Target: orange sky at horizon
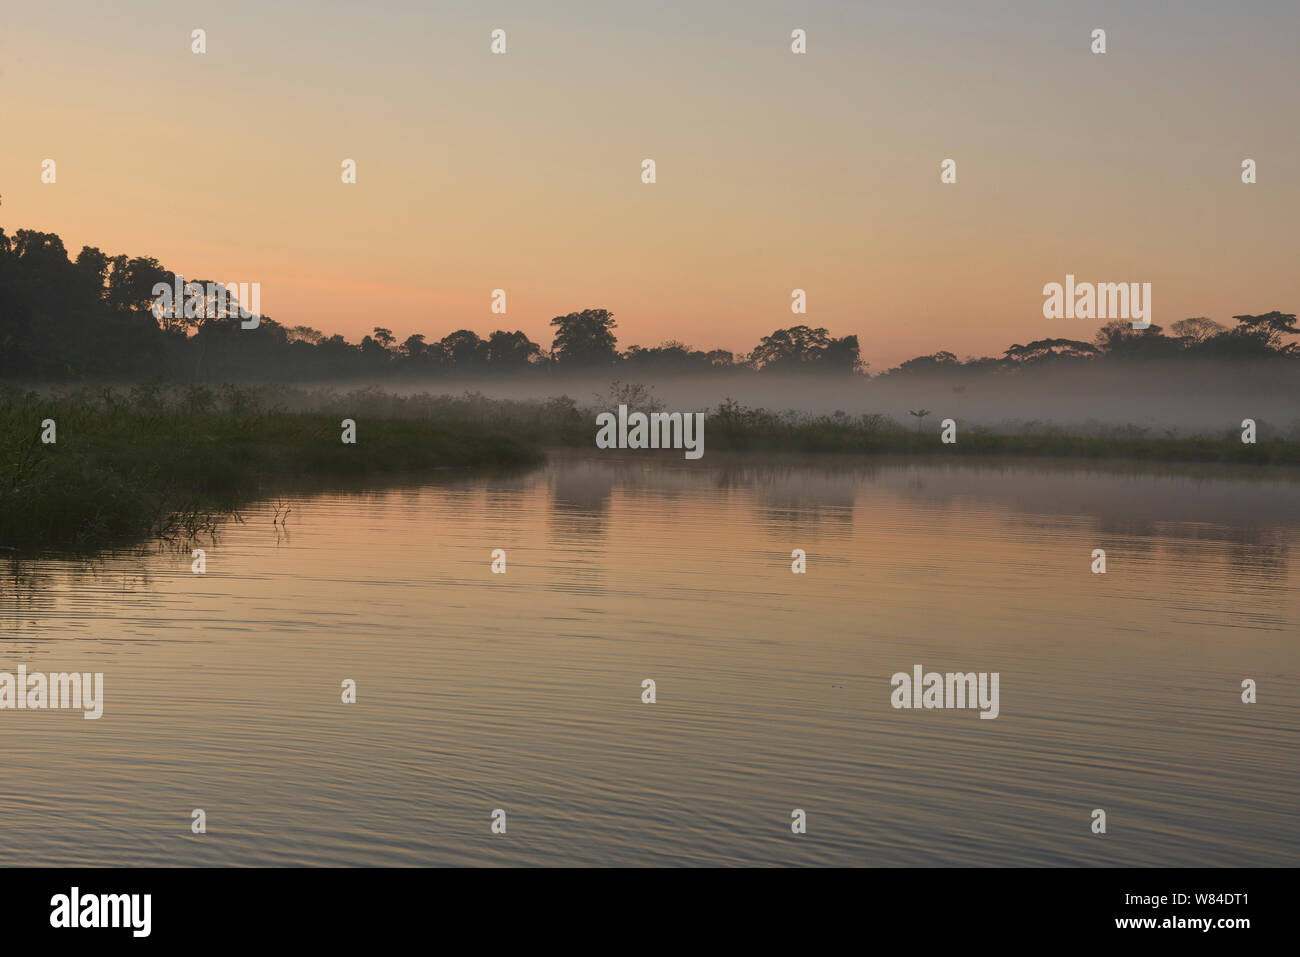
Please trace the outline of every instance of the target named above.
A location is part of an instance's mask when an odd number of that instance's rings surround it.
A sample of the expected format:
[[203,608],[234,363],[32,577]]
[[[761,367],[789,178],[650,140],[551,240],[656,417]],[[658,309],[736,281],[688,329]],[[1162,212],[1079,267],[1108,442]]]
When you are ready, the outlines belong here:
[[[857,336],[872,370],[943,349],[961,356],[1000,354],[1009,344],[1053,336],[1089,340],[1101,321],[1044,319],[1042,286],[1072,273],[1081,281],[1152,283],[1155,324],[1203,314],[1227,324],[1235,312],[1300,311],[1300,273],[1294,262],[1300,145],[1292,99],[1300,74],[1290,41],[1300,23],[1295,5],[1259,1],[1246,13],[1210,9],[1161,14],[1157,6],[1105,3],[1081,14],[1051,3],[977,14],[958,3],[882,12],[831,2],[790,11],[761,2],[739,17],[713,2],[615,10],[574,2],[529,12],[510,4],[455,3],[436,11],[405,3],[359,15],[338,5],[269,11],[240,1],[221,8],[153,3],[128,22],[91,3],[73,2],[63,21],[85,23],[84,31],[59,30],[34,8],[17,10],[0,29],[0,226],[58,232],[74,257],[82,245],[156,259],[190,278],[261,283],[263,312],[279,322],[359,338],[376,326],[435,339],[456,329],[519,329],[549,347],[552,316],[599,306],[615,313],[620,347],[679,339],[699,348],[746,352],[773,329],[803,323]],[[1108,53],[1089,53],[1089,32],[1099,23],[1108,29]],[[790,53],[790,29],[808,30],[808,54]],[[492,56],[489,33],[506,28],[510,52]],[[208,53],[190,53],[190,29],[207,29]],[[790,313],[792,289],[807,290],[808,315]],[[1258,162],[1259,183],[1240,183],[1242,158]],[[958,183],[940,184],[940,162],[956,159]],[[357,160],[357,184],[340,182],[342,159]],[[508,293],[506,316],[489,311],[494,288]],[[641,183],[641,160],[656,159],[658,182]],[[57,184],[40,182],[43,159],[57,160]]]

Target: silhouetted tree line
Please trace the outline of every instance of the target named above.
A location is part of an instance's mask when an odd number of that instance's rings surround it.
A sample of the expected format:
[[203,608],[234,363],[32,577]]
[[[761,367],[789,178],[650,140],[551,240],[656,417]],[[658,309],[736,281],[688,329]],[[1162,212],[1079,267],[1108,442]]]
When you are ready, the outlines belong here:
[[1009,347],[1002,356],[959,359],[952,353],[944,351],[908,360],[884,374],[892,376],[950,371],[1012,370],[1025,367],[1103,361],[1107,363],[1162,360],[1183,357],[1228,360],[1273,358],[1300,359],[1300,345],[1285,342],[1285,337],[1300,334],[1296,315],[1275,311],[1260,315],[1237,315],[1232,329],[1203,316],[1173,322],[1170,336],[1157,324],[1136,331],[1128,320],[1114,320],[1103,325],[1090,342],[1051,337]]
[[[241,328],[239,317],[222,314],[187,317],[180,311],[156,311],[155,285],[173,283],[175,277],[154,258],[112,256],[86,246],[71,261],[58,235],[23,229],[10,238],[0,228],[0,377],[38,379],[143,377],[195,381],[257,380],[298,381],[395,375],[478,374],[587,370],[613,367],[643,372],[792,371],[849,374],[865,372],[856,336],[832,338],[825,329],[799,325],[766,335],[748,355],[698,350],[678,341],[618,350],[613,314],[603,309],[589,309],[553,318],[554,338],[548,351],[519,331],[497,330],[485,338],[465,328],[431,342],[417,333],[399,343],[389,328],[377,327],[357,343],[304,326],[286,327],[263,315],[255,329]],[[1091,343],[1065,339],[1044,339],[1008,348],[1002,357],[958,359],[947,351],[906,361],[886,375],[952,370],[1003,370],[1050,363],[1160,359],[1188,355],[1218,358],[1299,357],[1300,349],[1282,340],[1299,332],[1294,315],[1274,312],[1258,316],[1241,315],[1231,330],[1206,318],[1182,319],[1166,336],[1158,325],[1136,332],[1123,320],[1106,324]]]

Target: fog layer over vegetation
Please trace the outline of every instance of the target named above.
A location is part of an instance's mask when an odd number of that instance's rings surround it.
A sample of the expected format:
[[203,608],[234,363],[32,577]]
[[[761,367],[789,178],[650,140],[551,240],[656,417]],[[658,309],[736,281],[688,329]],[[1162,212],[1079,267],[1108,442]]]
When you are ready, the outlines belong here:
[[[1093,328],[1087,320],[1034,320],[1053,336],[1009,345],[999,355],[961,359],[944,350],[880,371],[869,369],[857,335],[833,336],[827,329],[800,323],[762,335],[749,353],[698,349],[684,342],[620,346],[613,312],[593,307],[553,318],[549,348],[518,331],[464,329],[399,338],[382,324],[356,342],[306,326],[285,326],[264,315],[249,323],[218,283],[184,280],[152,258],[108,255],[90,246],[71,258],[58,235],[20,228],[12,237],[0,228],[0,381],[44,391],[90,385],[220,386],[224,383],[329,386],[345,392],[372,385],[397,394],[459,394],[469,391],[489,397],[544,400],[568,395],[580,409],[607,408],[613,382],[641,386],[628,395],[676,411],[709,411],[728,399],[748,409],[882,417],[927,429],[950,417],[960,425],[1041,433],[1046,426],[1082,431],[1131,426],[1154,435],[1221,434],[1249,418],[1258,422],[1261,435],[1295,436],[1300,416],[1300,331],[1294,314],[1277,311],[1232,316],[1229,323],[1196,316],[1136,331],[1124,320]],[[161,306],[158,289],[184,291]]]
[[747,407],[818,414],[877,414],[915,426],[911,412],[928,410],[922,425],[927,428],[945,418],[1002,431],[1040,431],[1044,425],[1067,427],[1074,433],[1130,426],[1158,435],[1214,433],[1239,426],[1243,418],[1254,418],[1264,433],[1282,433],[1300,439],[1300,365],[1265,362],[1185,361],[1103,367],[1024,369],[1013,375],[921,373],[903,376],[827,378],[798,373],[745,376],[718,374],[628,376],[625,371],[546,376],[543,380],[488,377],[456,377],[410,382],[385,381],[318,383],[312,385],[349,391],[363,385],[405,395],[478,393],[493,399],[542,400],[568,395],[584,408],[607,409],[620,388],[640,384],[663,407],[672,411],[710,411],[727,397]]

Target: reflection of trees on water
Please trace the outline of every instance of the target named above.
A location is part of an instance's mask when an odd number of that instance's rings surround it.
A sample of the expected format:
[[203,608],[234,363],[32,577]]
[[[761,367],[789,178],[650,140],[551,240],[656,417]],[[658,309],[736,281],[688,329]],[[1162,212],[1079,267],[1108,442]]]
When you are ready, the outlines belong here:
[[1004,462],[941,464],[841,456],[756,461],[754,455],[714,454],[706,464],[684,463],[663,453],[658,457],[627,455],[616,457],[575,456],[552,464],[552,526],[562,540],[601,536],[615,490],[650,491],[665,504],[670,522],[673,500],[715,493],[746,495],[756,523],[809,543],[818,535],[847,536],[860,521],[871,522],[871,509],[889,509],[889,499],[940,509],[996,506],[1011,527],[1067,539],[1081,538],[1100,547],[1121,539],[1130,556],[1148,561],[1205,561],[1206,545],[1227,544],[1212,554],[1246,579],[1277,581],[1287,576],[1291,546],[1300,532],[1300,484],[1288,477],[1251,478],[1240,471],[1115,463],[1084,469],[1065,463]]
[[[0,553],[0,640],[15,637],[14,633],[41,629],[46,620],[64,613],[69,605],[83,607],[90,601],[90,612],[94,611],[93,599],[84,598],[86,594],[96,595],[110,589],[116,591],[137,591],[152,588],[154,578],[149,574],[148,559],[151,554],[180,554],[182,545],[163,542],[153,547],[72,559],[61,559]],[[187,552],[177,560],[190,561]]]
[[1005,467],[927,469],[923,486],[906,475],[883,473],[879,484],[903,498],[957,507],[964,503],[992,503],[1006,510],[1006,520],[1011,528],[1053,533],[1063,539],[1085,539],[1113,553],[1121,544],[1129,562],[1183,567],[1210,562],[1220,563],[1245,586],[1275,585],[1288,579],[1290,550],[1300,533],[1300,482],[1286,478],[1252,480],[1230,470],[1222,473],[1184,472],[1154,467],[1116,467],[1107,471],[1026,465]]
[[592,467],[568,467],[557,470],[552,476],[551,493],[554,520],[563,520],[566,526],[588,518],[594,525],[602,525],[608,511],[613,490],[618,481],[613,470],[596,465]]

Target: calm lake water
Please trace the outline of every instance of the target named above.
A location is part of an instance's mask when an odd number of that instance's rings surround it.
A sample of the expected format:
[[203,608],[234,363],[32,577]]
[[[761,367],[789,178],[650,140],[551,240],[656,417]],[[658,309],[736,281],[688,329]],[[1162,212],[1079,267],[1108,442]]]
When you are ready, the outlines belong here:
[[[808,459],[788,464],[710,454],[700,461],[612,454],[554,456],[545,468],[513,477],[453,475],[433,484],[295,497],[283,531],[265,502],[222,524],[202,575],[192,574],[190,552],[153,548],[83,560],[0,561],[0,670],[104,672],[104,717],[88,722],[79,711],[0,711],[0,863],[66,865],[800,864],[805,865],[1297,865],[1300,721],[1300,485],[1294,480],[1019,463],[977,466]],[[999,672],[1000,716],[982,721],[975,710],[894,710],[889,678],[918,664],[926,670]],[[1258,681],[1258,704],[1241,703],[1242,678]],[[1108,834],[1090,833],[1092,809],[1107,811]],[[1093,548],[1107,550],[1107,574],[1090,573]],[[492,809],[507,811],[507,834],[490,833]],[[807,834],[790,833],[793,808],[807,811]],[[493,575],[490,552],[505,548],[509,571]],[[192,809],[205,809],[208,833],[191,834]],[[794,548],[807,550],[807,574],[791,574]],[[357,704],[341,703],[341,681],[357,681]],[[642,679],[657,681],[657,703],[641,703]]]

